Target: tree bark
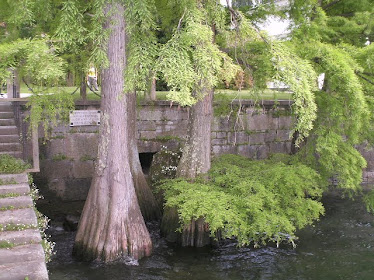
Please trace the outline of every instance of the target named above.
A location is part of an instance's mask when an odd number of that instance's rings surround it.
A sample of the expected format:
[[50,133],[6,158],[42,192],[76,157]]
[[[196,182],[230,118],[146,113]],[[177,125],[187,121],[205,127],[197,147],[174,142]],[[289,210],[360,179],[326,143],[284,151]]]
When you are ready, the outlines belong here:
[[86,73],[83,71],[81,74],[81,79],[80,92],[80,96],[83,101],[86,101],[87,97],[87,88],[86,77]]
[[[211,124],[213,111],[212,106],[213,90],[209,90],[203,100],[200,101],[190,108],[189,113],[187,139],[177,171],[177,177],[183,177],[189,179],[194,179],[199,175],[209,171],[211,164]],[[185,226],[180,237],[175,231],[178,225],[178,219],[177,210],[175,209],[165,209],[161,227],[162,232],[169,241],[180,242],[182,246],[190,246],[201,247],[211,243],[209,232],[209,225],[201,218],[192,221],[189,225]]]
[[144,219],[148,221],[160,218],[160,210],[157,204],[153,194],[143,173],[139,158],[139,153],[138,151],[136,133],[137,133],[136,120],[136,93],[126,93],[127,105],[127,109],[129,121],[129,127],[128,131],[129,154],[130,167],[140,208],[143,215]]
[[103,70],[102,76],[101,123],[99,139],[98,159],[95,168],[95,172],[79,225],[73,253],[80,258],[87,260],[93,260],[98,259],[107,262],[128,256],[137,259],[150,255],[152,248],[150,236],[141,213],[135,191],[130,169],[128,136],[129,126],[126,99],[123,95],[124,82],[123,73],[126,64],[125,51],[125,31],[124,8],[119,1],[106,4],[105,12],[107,19],[104,28],[109,29],[111,32],[108,40],[107,51],[110,67]]
[[151,81],[150,96],[150,100],[154,101],[157,100],[156,91],[156,78],[154,77],[153,76]]

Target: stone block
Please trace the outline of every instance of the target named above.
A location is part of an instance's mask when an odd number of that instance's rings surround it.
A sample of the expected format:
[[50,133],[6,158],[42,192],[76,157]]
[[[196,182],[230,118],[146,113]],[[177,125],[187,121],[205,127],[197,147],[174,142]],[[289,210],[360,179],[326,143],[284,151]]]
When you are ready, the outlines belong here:
[[58,154],[64,154],[66,153],[65,146],[65,138],[61,139],[52,139],[43,144],[46,158],[51,159],[53,158],[53,155]]
[[266,133],[260,132],[253,132],[255,133],[251,133],[248,138],[251,145],[256,144],[263,144],[265,143],[265,139]]
[[244,145],[239,145],[237,148],[237,154],[243,156],[247,157],[251,159],[256,159],[257,157],[257,148],[256,146]]
[[47,159],[49,160],[41,160],[40,165],[41,173],[46,177],[49,179],[69,178],[72,177],[72,170],[73,162],[70,160],[61,160],[55,161],[51,159]]
[[98,136],[97,134],[87,133],[76,133],[67,138],[66,139],[65,144],[66,142],[66,156],[71,159],[79,160],[82,156],[86,156],[95,157],[97,156],[98,144]]
[[276,135],[276,141],[289,141],[290,139],[290,130],[277,130]]
[[87,196],[91,183],[91,178],[86,178],[84,179],[74,179],[66,180],[65,183],[65,187],[63,195],[61,198],[65,201],[78,201],[85,200]]
[[270,130],[274,130],[278,129],[279,125],[279,118],[277,117],[272,117],[271,115],[267,115],[268,117],[268,129]]
[[264,114],[259,114],[261,115],[256,115],[248,116],[246,129],[251,130],[265,130],[269,129],[269,120],[268,122],[269,116]]
[[222,139],[223,138],[227,139],[227,132],[221,131],[220,132],[216,132],[216,138],[218,139]]
[[367,160],[367,165],[366,170],[370,171],[374,170],[374,160]]
[[211,141],[211,145],[224,145],[228,144],[227,141],[227,139],[225,138],[221,138],[219,139],[212,139]]
[[66,188],[65,183],[65,179],[53,179],[53,180],[49,182],[47,187],[49,191],[50,191],[58,197],[63,199],[65,191]]
[[258,145],[257,148],[257,159],[265,159],[269,157],[269,147],[266,145]]
[[22,209],[17,209],[2,211],[0,217],[0,225],[15,224],[23,224],[36,226],[37,224],[37,220],[36,215],[33,208],[20,208]]
[[278,119],[278,129],[284,130],[291,129],[293,125],[293,117],[291,116],[280,116]]
[[187,119],[188,117],[187,109],[183,108],[179,108],[179,109],[174,107],[172,108],[167,107],[166,111],[165,108],[162,113],[162,118],[169,120],[178,120]]
[[138,140],[138,149],[139,153],[145,153],[149,152],[154,153],[160,151],[161,147],[161,142],[155,141],[146,141]]
[[264,133],[265,143],[268,143],[276,141],[277,137],[277,131],[275,130],[270,130]]
[[235,154],[236,152],[236,147],[235,147],[231,145],[213,145],[212,148],[212,154],[213,152],[214,156],[218,156],[224,154]]
[[163,113],[161,109],[154,107],[150,107],[152,108],[146,107],[148,108],[142,108],[140,111],[138,115],[138,119],[141,120],[161,120],[162,118]]
[[229,132],[228,135],[227,140],[228,138],[228,143],[232,145],[238,145],[245,144],[249,143],[249,135],[243,131],[239,131],[241,132]]
[[92,178],[92,177],[94,173],[94,161],[92,160],[88,160],[86,161],[77,161],[73,162],[72,167],[72,177],[75,178],[79,179],[84,178]]
[[291,144],[289,147],[288,147],[286,142],[274,142],[269,144],[270,153],[274,154],[275,153],[289,153]]
[[142,131],[141,130],[139,139],[154,139],[158,136],[157,135],[156,131]]
[[153,121],[143,120],[141,120],[137,122],[137,127],[138,131],[152,131],[156,130],[156,123]]
[[230,129],[231,124],[230,120],[227,119],[227,117],[215,117],[213,120],[212,126],[211,130],[214,131],[229,131]]

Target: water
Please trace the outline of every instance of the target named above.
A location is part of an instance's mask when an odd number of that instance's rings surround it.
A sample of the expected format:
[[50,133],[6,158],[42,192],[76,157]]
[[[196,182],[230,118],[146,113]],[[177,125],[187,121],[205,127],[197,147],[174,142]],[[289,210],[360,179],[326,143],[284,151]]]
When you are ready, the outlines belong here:
[[223,279],[227,280],[246,279],[285,279],[289,280],[316,279],[340,280],[347,279],[374,279],[374,216],[368,214],[359,198],[354,201],[345,200],[338,197],[329,195],[324,201],[327,215],[314,225],[299,232],[299,238],[296,250],[290,246],[284,245],[280,248],[267,247],[258,249],[248,248],[237,248],[235,244],[229,243],[217,248],[204,248],[200,249],[186,248],[178,248],[167,243],[159,237],[155,228],[151,229],[154,241],[154,252],[152,256],[139,261],[139,265],[128,265],[120,263],[105,266],[101,265],[78,262],[71,257],[74,233],[52,230],[53,239],[56,243],[57,254],[48,266],[51,280],[72,280],[76,279],[89,280],[135,279],[164,280],[168,279],[177,280],[191,279],[198,280]]

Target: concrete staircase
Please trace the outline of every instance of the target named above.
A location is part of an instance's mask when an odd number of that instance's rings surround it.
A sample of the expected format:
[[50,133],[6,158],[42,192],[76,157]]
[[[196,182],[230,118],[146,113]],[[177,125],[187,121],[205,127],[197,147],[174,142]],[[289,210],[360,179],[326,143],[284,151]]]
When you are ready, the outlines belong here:
[[11,102],[1,102],[0,105],[0,154],[8,154],[13,156],[17,158],[22,158],[22,146],[19,141],[20,136],[19,135],[18,130],[15,123],[12,105]]
[[4,174],[0,175],[3,185],[0,185],[0,280],[48,280],[48,274],[45,262],[45,255],[41,243],[41,236],[38,228],[36,215],[34,210],[29,188],[27,174],[23,173],[21,174]]

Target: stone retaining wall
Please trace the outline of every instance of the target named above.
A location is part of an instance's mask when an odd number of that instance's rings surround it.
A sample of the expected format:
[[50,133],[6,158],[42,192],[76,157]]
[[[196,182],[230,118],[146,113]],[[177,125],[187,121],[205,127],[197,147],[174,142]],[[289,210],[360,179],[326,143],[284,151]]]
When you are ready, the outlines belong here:
[[[262,159],[267,157],[272,153],[289,153],[291,149],[291,142],[289,134],[292,123],[289,101],[276,104],[271,100],[255,106],[251,101],[241,102],[239,114],[237,109],[229,116],[214,117],[212,128],[212,155],[215,156],[227,153],[237,153],[255,159]],[[36,181],[44,193],[48,191],[66,201],[85,200],[92,177],[98,142],[98,126],[89,126],[71,127],[67,125],[57,127],[53,130],[52,137],[47,141],[40,140],[41,162],[41,172],[35,176]],[[155,153],[161,150],[161,146],[165,146],[169,149],[178,149],[183,143],[186,136],[188,117],[188,109],[172,105],[168,102],[158,102],[154,104],[142,104],[138,110],[138,139],[139,153]],[[87,105],[77,105],[77,109],[99,109],[99,103],[91,103]]]

